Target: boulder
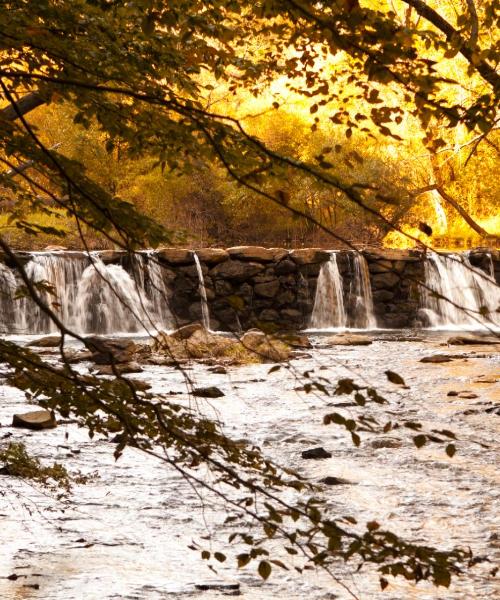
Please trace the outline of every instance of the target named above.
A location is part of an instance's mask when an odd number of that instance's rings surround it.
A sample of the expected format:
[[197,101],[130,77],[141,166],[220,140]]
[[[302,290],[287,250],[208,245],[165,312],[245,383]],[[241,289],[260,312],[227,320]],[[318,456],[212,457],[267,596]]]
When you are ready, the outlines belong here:
[[399,448],[402,446],[402,442],[399,438],[385,437],[380,438],[376,438],[370,442],[373,449],[390,448]]
[[137,373],[143,372],[143,368],[136,362],[127,363],[116,365],[107,365],[109,364],[100,365],[96,371],[97,375],[115,375],[115,371],[120,375],[126,374]]
[[209,371],[210,372],[214,374],[227,374],[227,370],[224,366],[220,365],[217,365],[208,369]]
[[266,334],[262,331],[257,329],[253,329],[246,332],[241,339],[241,345],[248,351],[253,354],[261,360],[269,360],[277,362],[285,361],[289,358],[291,350],[290,346],[283,341],[272,336]]
[[280,333],[277,337],[282,341],[294,348],[312,348],[311,342],[307,336],[303,334],[292,332],[281,334]]
[[453,355],[441,354],[437,354],[429,356],[420,359],[420,362],[425,363],[435,363],[435,364],[451,362],[455,357]]
[[92,352],[92,360],[97,364],[101,365],[126,363],[131,362],[132,357],[136,354],[139,348],[133,341],[124,339],[112,339],[102,338],[95,336],[90,336],[85,338],[86,347]]
[[215,265],[225,261],[229,259],[229,255],[227,251],[223,249],[217,248],[204,248],[195,251],[200,261],[209,265]]
[[259,318],[263,321],[265,321],[275,323],[279,322],[279,315],[277,311],[273,309],[265,309],[260,313]]
[[192,390],[192,395],[197,397],[212,398],[218,398],[226,395],[218,388],[214,386],[209,387],[197,388]]
[[56,427],[57,423],[55,418],[52,413],[47,410],[40,410],[21,414],[14,414],[13,417],[12,426],[34,430],[41,430]]
[[307,248],[305,249],[300,249],[294,250],[290,253],[290,257],[296,264],[301,265],[316,264],[326,262],[330,259],[330,253],[324,250],[317,248]]
[[389,260],[379,260],[374,262],[370,262],[369,267],[369,271],[374,274],[385,273],[393,269],[393,262]]
[[287,321],[297,322],[301,322],[303,318],[303,313],[297,309],[289,308],[281,310],[281,317]]
[[235,595],[239,595],[240,583],[213,582],[209,582],[207,583],[196,583],[194,587],[201,591],[211,591],[209,590],[224,592],[229,593],[233,592]]
[[337,335],[328,337],[326,341],[330,345],[353,346],[364,346],[372,344],[372,339],[366,336],[354,334],[339,334]]
[[331,486],[336,485],[348,485],[353,483],[345,479],[333,476],[326,476],[320,480],[320,483],[322,483],[325,485]]
[[388,272],[375,275],[371,278],[372,283],[372,287],[376,289],[381,289],[392,288],[400,281],[400,277],[396,273],[392,272]]
[[279,289],[280,284],[278,279],[274,279],[270,281],[263,283],[257,283],[254,288],[256,295],[267,298],[271,298],[275,297]]
[[294,273],[297,269],[296,263],[292,260],[287,258],[282,260],[276,264],[275,269],[275,273],[278,275],[287,275],[291,273]]
[[391,291],[384,289],[378,289],[380,290],[375,290],[373,293],[373,302],[376,303],[382,302],[386,302],[390,301],[394,299],[394,293]]
[[228,248],[227,251],[231,258],[248,261],[271,262],[275,259],[275,253],[273,250],[257,246],[238,246],[236,247]]
[[286,257],[289,255],[289,250],[281,248],[269,248],[271,249],[269,250],[273,252],[273,260],[277,262],[277,261],[281,261]]
[[160,259],[172,265],[186,265],[194,263],[193,251],[188,249],[172,248],[165,248],[158,250],[158,255]]
[[331,458],[333,455],[322,447],[317,447],[310,449],[306,450],[301,453],[301,457],[304,459],[315,459],[313,460]]
[[455,336],[451,337],[446,341],[450,345],[489,345],[500,344],[500,337],[487,337],[479,335],[469,335],[465,336]]
[[56,335],[54,336],[46,336],[41,338],[33,341],[28,345],[32,347],[50,348],[59,346],[61,342],[61,336]]
[[204,330],[203,325],[199,322],[194,322],[179,328],[170,334],[171,337],[177,340],[185,340],[191,337],[195,332],[200,330]]
[[154,352],[167,355],[171,359],[179,360],[192,359],[222,359],[234,364],[243,364],[255,362],[279,361],[288,360],[292,348],[282,341],[259,330],[252,330],[242,336],[241,341],[212,333],[203,328],[198,328],[186,339],[177,339],[171,335],[161,332],[155,337],[152,347]]
[[260,273],[264,268],[264,265],[252,262],[247,262],[236,260],[228,260],[214,267],[211,271],[212,277],[233,280],[240,282],[242,282]]
[[458,397],[464,399],[474,399],[479,397],[478,394],[473,393],[475,392],[467,391],[462,391],[458,393]]

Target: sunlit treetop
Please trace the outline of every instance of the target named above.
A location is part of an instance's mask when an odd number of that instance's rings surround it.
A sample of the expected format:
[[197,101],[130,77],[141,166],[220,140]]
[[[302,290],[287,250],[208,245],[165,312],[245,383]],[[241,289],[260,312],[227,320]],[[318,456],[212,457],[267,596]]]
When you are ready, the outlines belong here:
[[[110,152],[118,141],[125,142],[130,156],[154,155],[163,168],[187,170],[199,161],[220,161],[232,176],[246,184],[259,186],[263,175],[279,172],[283,157],[272,153],[229,114],[210,108],[206,101],[215,85],[223,83],[230,94],[245,89],[258,96],[280,77],[287,89],[306,98],[314,129],[321,125],[319,116],[344,127],[348,138],[354,130],[396,137],[405,110],[416,114],[425,128],[436,119],[450,128],[458,124],[487,133],[495,122],[499,83],[495,68],[499,55],[497,38],[495,34],[497,1],[465,2],[458,10],[454,3],[402,0],[392,3],[354,0],[322,3],[295,0],[256,2],[176,0],[171,2],[145,1],[41,1],[34,4],[21,1],[4,2],[4,25],[0,34],[2,97],[7,103],[33,92],[40,102],[69,102],[76,107],[74,121],[88,127],[94,118],[106,134]],[[85,177],[81,166],[41,147],[34,131],[29,132],[10,106],[11,120],[1,122],[2,148],[7,155],[22,161],[35,159],[52,182],[67,188],[71,179],[70,193],[58,194],[58,202],[85,221],[109,230],[109,216],[119,230],[112,237],[119,244],[160,243],[167,234],[123,205],[113,211],[114,199],[101,194]],[[340,188],[354,201],[363,203],[363,194],[344,181],[323,159],[318,167],[326,183]],[[291,155],[284,163],[301,169],[302,165]],[[133,235],[129,235],[123,216],[134,226]],[[86,196],[101,195],[98,205]],[[428,143],[443,144],[435,135]],[[458,92],[466,85],[467,95]]]

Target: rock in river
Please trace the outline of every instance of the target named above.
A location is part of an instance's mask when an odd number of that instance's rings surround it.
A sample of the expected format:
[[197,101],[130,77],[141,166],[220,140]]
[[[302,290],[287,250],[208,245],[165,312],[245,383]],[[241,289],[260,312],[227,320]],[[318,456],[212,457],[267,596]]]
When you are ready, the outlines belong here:
[[50,348],[59,346],[61,342],[61,337],[57,335],[53,336],[46,336],[33,341],[28,346],[35,347]]
[[444,363],[451,362],[455,357],[451,355],[443,354],[434,354],[436,355],[427,356],[421,359],[420,362],[425,363]]
[[331,486],[336,485],[348,485],[353,483],[345,479],[333,476],[327,476],[320,480],[320,483],[322,483],[325,485]]
[[333,455],[322,447],[318,447],[302,451],[301,455],[303,459],[322,459],[331,458]]
[[214,386],[209,386],[211,387],[197,388],[192,391],[193,395],[198,397],[213,398],[218,398],[226,395],[218,388]]
[[40,410],[21,414],[14,414],[12,424],[15,427],[28,428],[26,429],[39,430],[53,428],[57,425],[55,418],[52,413],[47,410]]

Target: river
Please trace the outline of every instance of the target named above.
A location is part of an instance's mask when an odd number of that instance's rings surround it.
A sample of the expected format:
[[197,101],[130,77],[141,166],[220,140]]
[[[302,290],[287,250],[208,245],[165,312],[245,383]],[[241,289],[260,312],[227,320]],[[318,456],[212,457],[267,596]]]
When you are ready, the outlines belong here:
[[[448,549],[455,545],[469,546],[475,554],[488,557],[492,562],[482,563],[460,578],[454,579],[449,589],[391,579],[388,588],[382,593],[375,570],[365,567],[355,574],[355,564],[338,564],[335,574],[360,598],[372,600],[491,599],[499,592],[498,581],[487,575],[500,556],[499,471],[500,428],[498,415],[485,413],[483,409],[500,400],[500,353],[492,347],[443,347],[447,332],[421,332],[373,333],[374,342],[367,346],[334,346],[324,336],[314,336],[311,355],[293,360],[289,367],[269,374],[269,365],[230,367],[227,374],[213,374],[206,365],[193,364],[188,371],[196,385],[217,385],[226,396],[213,400],[196,399],[200,410],[221,421],[227,434],[252,441],[278,463],[293,468],[314,482],[328,475],[347,479],[351,484],[325,487],[323,493],[335,515],[352,515],[362,523],[375,520],[406,538]],[[225,552],[231,525],[224,525],[225,506],[202,490],[195,490],[170,468],[131,448],[115,463],[112,443],[102,438],[91,438],[74,424],[60,425],[55,429],[31,433],[9,427],[13,413],[31,409],[20,391],[0,383],[0,439],[25,442],[29,450],[45,462],[62,461],[68,469],[98,474],[89,484],[75,486],[69,501],[60,501],[32,484],[0,475],[1,546],[0,551],[0,597],[5,599],[84,600],[219,598],[238,593],[247,600],[320,600],[349,598],[348,593],[318,569],[301,575],[277,570],[263,583],[253,566],[238,570],[231,556],[212,573],[198,553],[187,549],[193,540]],[[361,447],[355,448],[341,427],[323,425],[323,414],[336,410],[349,417],[365,409],[347,405],[350,397],[308,394],[298,389],[304,384],[301,374],[308,369],[334,382],[341,377],[370,381],[389,401],[388,405],[370,405],[370,413],[384,421],[417,420],[430,428],[454,430],[459,438],[456,455],[449,459],[441,445],[429,445],[417,451],[411,440],[411,430],[393,432],[385,436],[401,440],[400,447],[375,449],[371,444],[374,437],[363,433]],[[194,398],[188,396],[182,372],[171,367],[147,365],[144,372],[133,376],[151,383],[154,392],[181,392],[172,396],[176,402],[193,404]],[[445,364],[423,364],[420,358],[441,352],[469,355]],[[321,445],[333,454],[331,459],[314,461],[301,459],[302,450]],[[240,590],[202,591],[194,586],[216,580],[240,584]],[[408,389],[389,383],[383,373],[387,368],[404,376]],[[451,391],[472,390],[478,398],[446,396]],[[20,577],[14,581],[5,578],[14,573]]]

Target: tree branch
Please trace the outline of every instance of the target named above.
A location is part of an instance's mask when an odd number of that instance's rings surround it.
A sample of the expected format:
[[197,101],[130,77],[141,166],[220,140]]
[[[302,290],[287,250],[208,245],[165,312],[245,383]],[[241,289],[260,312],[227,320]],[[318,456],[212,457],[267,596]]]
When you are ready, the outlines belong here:
[[495,234],[490,234],[479,225],[474,220],[460,204],[450,196],[446,192],[442,187],[437,184],[432,184],[411,192],[414,197],[430,191],[437,191],[442,198],[456,210],[473,230],[483,237],[500,237]]
[[42,98],[38,92],[31,92],[15,102],[15,107],[13,101],[9,99],[10,104],[6,107],[0,110],[0,120],[13,121],[42,105],[46,103],[46,100]]
[[459,45],[459,51],[482,77],[494,88],[495,94],[499,93],[500,87],[500,77],[494,68],[484,60],[478,60],[473,50],[462,37],[459,32],[446,20],[422,0],[403,0],[403,2],[414,8],[418,14],[431,23],[439,30],[446,35],[448,40],[456,40]]

